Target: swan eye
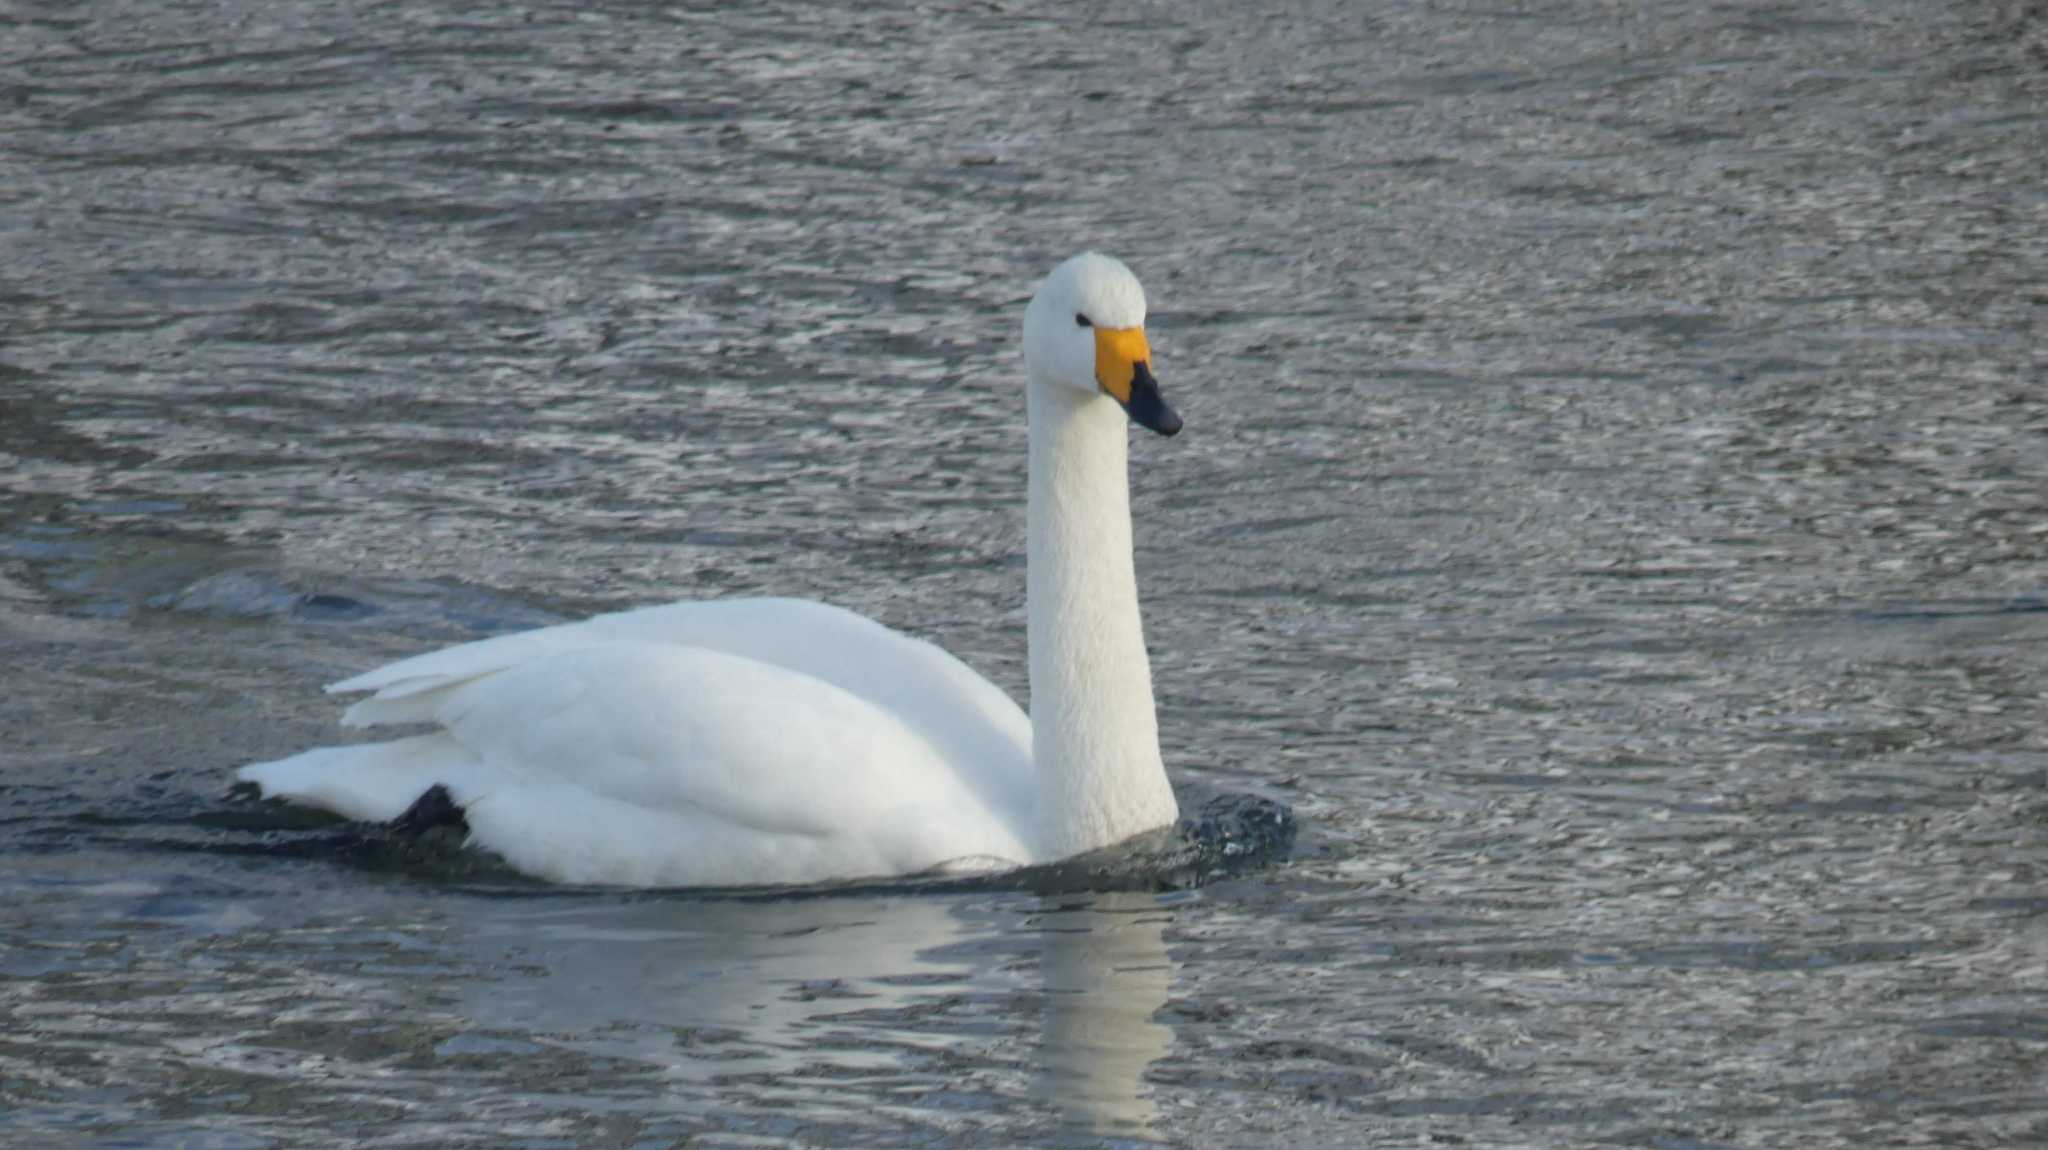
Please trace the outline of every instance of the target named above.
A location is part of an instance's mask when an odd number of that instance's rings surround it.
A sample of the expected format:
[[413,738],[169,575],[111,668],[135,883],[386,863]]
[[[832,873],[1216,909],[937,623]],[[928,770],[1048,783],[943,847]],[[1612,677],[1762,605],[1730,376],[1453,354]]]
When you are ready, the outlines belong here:
[[1085,314],[1080,313],[1076,313],[1074,318],[1075,322],[1078,327],[1086,328],[1093,327],[1092,323]]

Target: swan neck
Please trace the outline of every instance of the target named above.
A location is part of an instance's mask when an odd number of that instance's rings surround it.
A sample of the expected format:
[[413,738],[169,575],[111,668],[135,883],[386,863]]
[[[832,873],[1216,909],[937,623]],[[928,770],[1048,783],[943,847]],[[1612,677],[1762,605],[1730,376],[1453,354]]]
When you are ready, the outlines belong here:
[[1028,591],[1031,716],[1034,760],[1039,787],[1042,862],[1104,847],[1177,820],[1178,810],[1161,761],[1150,669],[1141,624],[1132,550],[1126,416],[1111,400],[1035,378],[1029,388],[1030,440]]

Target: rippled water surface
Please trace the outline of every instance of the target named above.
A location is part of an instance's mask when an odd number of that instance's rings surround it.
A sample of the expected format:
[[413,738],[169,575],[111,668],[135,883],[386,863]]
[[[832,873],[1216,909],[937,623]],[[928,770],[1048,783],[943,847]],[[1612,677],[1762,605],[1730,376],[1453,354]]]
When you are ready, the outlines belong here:
[[[0,8],[0,1145],[31,1147],[1010,1145],[1709,1147],[2048,1144],[2048,98],[2048,18],[2037,3],[1822,3],[779,6],[125,3]],[[1186,893],[1056,895],[984,889],[740,900],[562,891],[430,868],[264,820],[224,796],[231,767],[333,737],[326,681],[427,646],[665,598],[767,593],[825,597],[944,644],[1023,695],[1020,303],[1056,259],[1090,245],[1121,254],[1148,283],[1161,379],[1189,422],[1178,440],[1134,440],[1138,556],[1169,768],[1192,795],[1244,790],[1292,802],[1305,827],[1292,862]]]

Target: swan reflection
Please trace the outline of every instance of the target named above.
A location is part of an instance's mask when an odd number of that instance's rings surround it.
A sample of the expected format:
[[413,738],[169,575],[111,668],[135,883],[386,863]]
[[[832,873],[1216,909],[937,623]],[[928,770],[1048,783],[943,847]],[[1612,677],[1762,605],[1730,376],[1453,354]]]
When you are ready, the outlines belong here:
[[1046,998],[1043,1044],[1033,1094],[1056,1105],[1071,1123],[1094,1133],[1149,1136],[1158,1114],[1143,1084],[1146,1070],[1169,1051],[1173,1032],[1152,1018],[1167,1000],[1175,969],[1165,948],[1164,931],[1172,916],[1152,895],[1112,892],[1037,917],[1044,939],[1042,974]]
[[446,1047],[449,1053],[511,1050],[505,1040],[631,1061],[657,1074],[671,1108],[688,1111],[714,1093],[720,1108],[794,1110],[824,1121],[950,1123],[980,1112],[1006,1112],[1026,1098],[1056,1114],[1062,1126],[1098,1134],[1148,1138],[1157,1116],[1144,1084],[1146,1069],[1168,1051],[1173,1033],[1152,1018],[1166,1000],[1175,973],[1163,936],[1172,914],[1149,895],[1103,894],[1060,898],[889,896],[725,902],[660,898],[514,900],[480,906],[465,925],[482,976],[466,983],[459,1009],[474,1028]]

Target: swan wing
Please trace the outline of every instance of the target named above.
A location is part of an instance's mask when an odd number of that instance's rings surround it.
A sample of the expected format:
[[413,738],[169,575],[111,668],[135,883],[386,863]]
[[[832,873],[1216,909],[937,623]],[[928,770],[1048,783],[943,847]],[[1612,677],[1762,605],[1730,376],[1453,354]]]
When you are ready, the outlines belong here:
[[564,647],[431,691],[438,733],[390,744],[322,749],[243,771],[268,794],[349,810],[388,811],[439,782],[465,810],[473,841],[502,855],[521,871],[558,881],[666,885],[784,882],[909,873],[967,858],[1028,862],[1026,836],[1035,811],[957,768],[930,739],[873,702],[813,676],[744,656],[667,642],[618,639]]
[[815,601],[784,598],[747,598],[678,603],[595,616],[585,621],[495,637],[401,660],[328,686],[330,692],[375,692],[349,709],[342,721],[349,727],[434,720],[444,694],[466,683],[553,656],[623,640],[705,649],[750,658],[820,680],[874,703],[923,735],[963,769],[1030,791],[1030,719],[1002,690],[936,645],[908,636],[851,611]]

